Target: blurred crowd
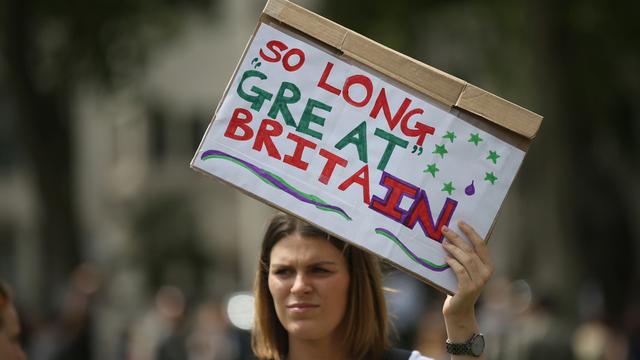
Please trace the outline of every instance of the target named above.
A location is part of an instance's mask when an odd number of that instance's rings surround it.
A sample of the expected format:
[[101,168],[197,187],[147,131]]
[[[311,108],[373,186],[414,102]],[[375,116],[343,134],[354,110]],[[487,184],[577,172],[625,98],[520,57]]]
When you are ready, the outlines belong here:
[[[254,359],[251,352],[249,327],[252,311],[251,302],[232,303],[231,293],[223,299],[189,299],[178,285],[161,286],[150,298],[146,307],[142,309],[114,334],[117,349],[105,349],[104,332],[96,331],[100,325],[96,320],[96,314],[101,302],[102,276],[93,264],[83,264],[74,271],[54,313],[46,319],[37,318],[21,312],[24,347],[29,359],[106,359],[105,353],[115,354],[116,359],[147,360],[201,360]],[[626,311],[623,323],[612,323],[603,316],[601,295],[595,285],[588,285],[579,295],[575,314],[577,321],[559,312],[554,300],[537,294],[525,280],[510,281],[504,278],[495,278],[490,283],[479,304],[478,315],[481,327],[487,338],[487,354],[489,359],[553,359],[601,360],[640,359],[640,303],[636,302]],[[398,346],[415,349],[436,359],[448,359],[443,345],[446,337],[446,332],[440,311],[445,296],[400,271],[388,270],[385,278],[386,298],[393,325],[392,338]],[[238,321],[238,314],[246,316]]]

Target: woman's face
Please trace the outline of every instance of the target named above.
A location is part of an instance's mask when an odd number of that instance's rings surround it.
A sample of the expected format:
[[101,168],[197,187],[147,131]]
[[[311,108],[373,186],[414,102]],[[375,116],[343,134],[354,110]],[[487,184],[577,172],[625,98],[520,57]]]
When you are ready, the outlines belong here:
[[299,234],[292,234],[278,241],[271,251],[268,281],[269,289],[273,298],[278,319],[291,336],[306,340],[318,340],[338,335],[336,332],[345,314],[350,280],[347,263],[341,252],[326,239],[304,237]]

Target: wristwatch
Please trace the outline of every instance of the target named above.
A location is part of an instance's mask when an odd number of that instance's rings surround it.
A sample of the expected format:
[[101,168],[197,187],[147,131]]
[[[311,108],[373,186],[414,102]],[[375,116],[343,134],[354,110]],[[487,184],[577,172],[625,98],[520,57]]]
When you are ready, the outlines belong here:
[[481,333],[477,333],[464,343],[453,343],[449,341],[451,340],[446,339],[446,347],[447,353],[454,355],[470,355],[475,357],[479,357],[483,353],[485,346],[485,342],[484,337]]

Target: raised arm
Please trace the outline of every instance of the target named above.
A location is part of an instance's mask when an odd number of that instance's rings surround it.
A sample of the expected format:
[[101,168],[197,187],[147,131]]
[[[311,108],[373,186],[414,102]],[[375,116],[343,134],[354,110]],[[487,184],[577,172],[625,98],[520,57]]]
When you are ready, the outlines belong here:
[[[445,239],[443,243],[444,248],[449,254],[446,261],[455,273],[458,281],[458,290],[455,296],[448,296],[442,309],[448,336],[448,342],[458,344],[467,343],[475,334],[479,334],[480,330],[475,315],[475,304],[483,289],[495,270],[484,240],[479,236],[473,228],[461,221],[457,224],[471,244],[465,242],[459,234],[449,228],[443,228]],[[478,358],[471,355],[452,355],[452,359],[485,359],[484,351]],[[475,339],[477,348],[481,339]]]

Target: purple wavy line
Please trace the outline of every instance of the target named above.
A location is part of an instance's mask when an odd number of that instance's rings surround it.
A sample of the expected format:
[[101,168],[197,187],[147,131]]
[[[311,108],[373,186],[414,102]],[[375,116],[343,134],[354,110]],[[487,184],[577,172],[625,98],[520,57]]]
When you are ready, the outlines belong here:
[[235,160],[240,162],[254,171],[259,174],[270,182],[275,186],[281,190],[287,193],[300,201],[311,204],[317,206],[328,208],[335,210],[342,213],[346,214],[346,212],[341,208],[337,206],[326,204],[312,200],[308,199],[297,193],[292,191],[278,180],[268,173],[262,169],[246,161],[221,151],[217,150],[206,150],[201,156],[201,160],[208,156],[216,155],[220,155],[231,158]]
[[419,257],[412,251],[399,239],[392,233],[388,230],[384,228],[375,228],[375,231],[379,231],[384,233],[388,236],[392,238],[393,241],[400,245],[403,250],[409,253],[412,259],[419,264],[433,271],[440,272],[448,269],[450,267],[447,265],[439,266],[435,264],[432,264],[426,261]]

